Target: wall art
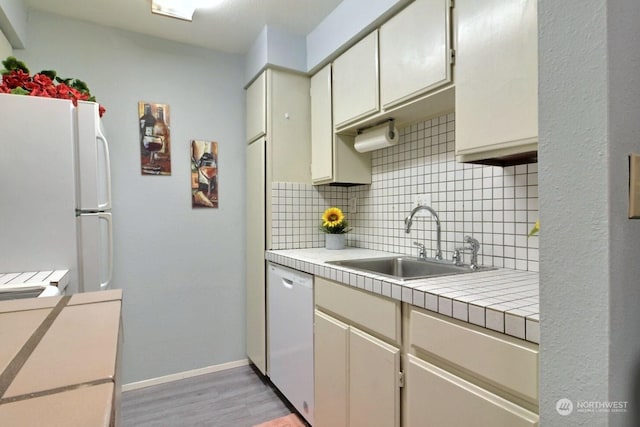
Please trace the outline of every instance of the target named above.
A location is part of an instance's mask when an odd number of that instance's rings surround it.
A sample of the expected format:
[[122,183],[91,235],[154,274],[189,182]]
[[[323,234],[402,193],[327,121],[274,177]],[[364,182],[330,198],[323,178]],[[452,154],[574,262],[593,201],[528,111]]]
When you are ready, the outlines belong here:
[[171,175],[171,148],[170,125],[170,118],[169,105],[145,102],[139,101],[138,106],[140,151],[141,155],[141,173],[144,175]]
[[192,208],[218,208],[218,196],[219,192],[218,173],[218,143],[211,141],[191,140],[191,182]]

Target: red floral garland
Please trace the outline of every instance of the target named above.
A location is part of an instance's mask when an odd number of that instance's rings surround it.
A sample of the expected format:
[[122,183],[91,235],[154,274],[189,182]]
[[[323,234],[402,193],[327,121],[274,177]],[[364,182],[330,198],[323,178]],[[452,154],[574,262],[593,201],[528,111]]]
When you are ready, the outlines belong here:
[[[71,100],[76,107],[78,100],[84,101],[93,100],[91,94],[87,91],[85,92],[69,86],[63,82],[57,83],[45,74],[41,73],[36,74],[32,77],[26,72],[21,69],[14,69],[3,75],[0,87],[0,93],[9,93],[52,98]],[[99,114],[101,118],[107,110],[101,105],[99,105]]]

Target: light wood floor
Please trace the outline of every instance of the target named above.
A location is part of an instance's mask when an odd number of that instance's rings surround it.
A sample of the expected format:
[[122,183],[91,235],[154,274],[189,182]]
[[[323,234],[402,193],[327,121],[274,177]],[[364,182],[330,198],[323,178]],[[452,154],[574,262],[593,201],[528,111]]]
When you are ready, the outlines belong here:
[[249,427],[294,412],[268,381],[260,375],[250,366],[245,366],[141,389],[125,392],[122,396],[122,427],[146,427],[150,426],[167,427]]

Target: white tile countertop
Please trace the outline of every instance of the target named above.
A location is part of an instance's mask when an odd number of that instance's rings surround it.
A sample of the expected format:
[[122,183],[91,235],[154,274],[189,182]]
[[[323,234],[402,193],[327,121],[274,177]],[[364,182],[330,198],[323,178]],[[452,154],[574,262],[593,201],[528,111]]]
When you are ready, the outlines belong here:
[[265,258],[269,261],[381,295],[417,306],[460,320],[535,343],[539,343],[539,276],[537,272],[501,269],[462,274],[401,281],[340,266],[327,264],[327,261],[407,255],[357,248],[346,248],[342,250],[329,250],[322,248],[277,250],[266,251]]

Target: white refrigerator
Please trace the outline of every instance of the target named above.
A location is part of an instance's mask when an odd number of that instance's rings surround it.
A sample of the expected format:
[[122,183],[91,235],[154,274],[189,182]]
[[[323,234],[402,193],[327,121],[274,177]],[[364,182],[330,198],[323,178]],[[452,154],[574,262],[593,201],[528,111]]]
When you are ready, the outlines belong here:
[[0,272],[34,271],[68,269],[70,277],[67,293],[94,291],[110,288],[113,264],[110,167],[108,143],[102,131],[96,102],[79,102],[75,108],[72,101],[20,95],[0,94]]

